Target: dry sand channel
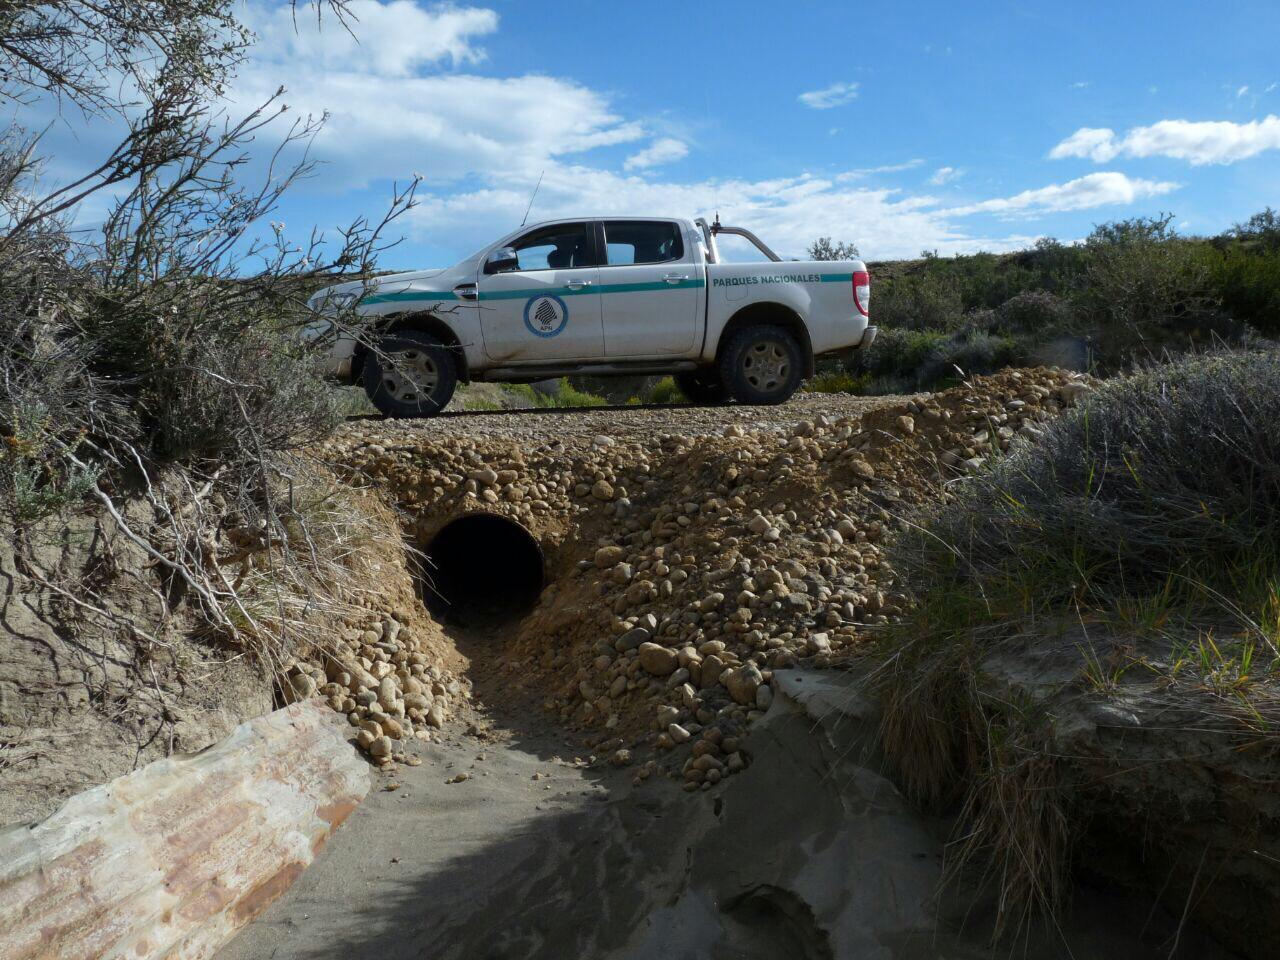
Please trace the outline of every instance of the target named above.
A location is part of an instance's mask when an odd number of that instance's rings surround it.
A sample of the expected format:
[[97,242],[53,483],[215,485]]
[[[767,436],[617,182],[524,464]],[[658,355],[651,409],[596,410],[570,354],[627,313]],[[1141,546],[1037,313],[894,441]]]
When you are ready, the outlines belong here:
[[780,677],[778,698],[750,738],[757,762],[717,794],[683,792],[662,779],[633,785],[629,773],[577,764],[563,734],[523,709],[489,709],[482,700],[476,722],[466,733],[412,749],[423,761],[383,780],[290,891],[219,953],[219,960],[484,958],[488,960],[543,958],[692,958],[960,960],[1017,955],[1087,960],[1230,956],[1184,932],[1173,954],[1177,923],[1148,904],[1110,892],[1079,889],[1060,924],[1033,930],[1023,950],[988,946],[990,904],[966,887],[963,898],[938,900],[947,825],[915,814],[881,774],[867,744],[871,718],[845,675],[797,670]]

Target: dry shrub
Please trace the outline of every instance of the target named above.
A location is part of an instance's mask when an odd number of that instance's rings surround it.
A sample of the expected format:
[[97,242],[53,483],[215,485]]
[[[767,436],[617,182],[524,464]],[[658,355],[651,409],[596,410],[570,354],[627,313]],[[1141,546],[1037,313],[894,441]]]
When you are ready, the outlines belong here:
[[1105,383],[1081,408],[1045,426],[1043,439],[1007,458],[960,490],[956,502],[930,520],[928,537],[907,538],[900,550],[900,561],[916,574],[980,586],[1036,569],[1040,600],[1048,605],[1073,598],[1083,585],[1115,595],[1161,589],[1171,573],[1218,582],[1234,569],[1250,567],[1280,541],[1280,378],[1280,352],[1223,352],[1188,357]]
[[234,602],[228,610],[231,629],[222,633],[222,639],[241,647],[277,676],[298,657],[321,656],[331,648],[339,623],[360,619],[385,592],[386,570],[405,552],[399,522],[378,496],[342,482],[312,459],[292,457],[277,473],[276,513],[271,524],[263,517],[232,514],[223,518],[225,529],[211,550],[210,563]]
[[[83,176],[46,189],[38,141],[12,125],[0,140],[0,495],[19,541],[51,526],[40,520],[92,510],[146,555],[168,615],[193,610],[213,632],[243,645],[273,670],[357,589],[353,543],[366,533],[295,451],[328,434],[339,420],[334,394],[320,378],[316,354],[324,342],[301,343],[297,333],[318,319],[306,304],[314,288],[344,274],[373,274],[384,226],[412,205],[413,185],[394,192],[387,216],[292,244],[270,218],[284,192],[314,168],[306,159],[291,165],[281,159],[316,135],[320,121],[304,120],[285,127],[261,183],[247,182],[250,156],[283,109],[278,93],[241,117],[231,116],[219,97],[252,39],[229,0],[131,0],[107,4],[27,3],[7,12],[1,48],[26,64],[0,78],[0,99],[19,101],[52,95],[126,129],[118,145]],[[92,197],[107,210],[99,226],[83,230],[68,219]],[[316,0],[311,7],[345,17],[344,0]]]

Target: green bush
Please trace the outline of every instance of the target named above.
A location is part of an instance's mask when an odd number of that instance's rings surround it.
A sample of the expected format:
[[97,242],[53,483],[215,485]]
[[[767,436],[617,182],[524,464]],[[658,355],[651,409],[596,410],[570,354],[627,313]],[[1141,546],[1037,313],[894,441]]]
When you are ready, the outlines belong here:
[[838,393],[859,394],[866,393],[871,384],[871,378],[869,374],[856,375],[842,370],[821,371],[808,380],[805,386],[806,392],[819,393]]
[[937,389],[949,381],[976,375],[989,374],[1016,364],[1018,359],[1017,346],[1013,338],[994,335],[981,331],[972,330],[959,333],[938,342],[915,370],[916,384],[921,389]]
[[896,278],[873,286],[873,311],[877,324],[883,328],[907,330],[944,330],[956,328],[961,323],[964,311],[959,285],[950,277],[937,275],[935,271],[928,270]]
[[1249,246],[1234,244],[1220,252],[1216,251],[1211,263],[1213,285],[1225,311],[1234,318],[1247,322],[1266,336],[1280,336],[1280,243],[1273,245],[1259,245]]
[[606,405],[606,399],[598,395],[576,389],[566,379],[561,382],[558,392],[550,397],[543,396],[543,402],[539,405],[551,407],[597,407]]
[[659,380],[645,395],[642,402],[656,404],[670,404],[687,402],[686,398],[672,376],[667,376]]
[[577,389],[565,377],[557,380],[555,392],[545,393],[537,390],[529,384],[502,383],[501,390],[513,400],[512,408],[560,408],[605,406],[607,401],[603,397]]
[[958,331],[883,329],[871,349],[856,352],[845,370],[829,371],[811,381],[809,389],[816,392],[853,392],[877,394],[931,389],[962,376],[990,373],[1016,363],[1020,357],[1015,339],[971,327]]
[[1098,226],[1085,243],[1091,255],[1087,275],[1088,284],[1084,297],[1093,319],[1104,326],[1121,328],[1143,338],[1147,328],[1165,325],[1187,330],[1215,321],[1220,315],[1220,302],[1213,285],[1212,266],[1203,255],[1201,244],[1177,237],[1169,226],[1172,214],[1157,218],[1138,218]]
[[983,328],[990,333],[1008,335],[1054,336],[1072,328],[1077,317],[1070,304],[1047,290],[1027,290],[1013,296],[993,311],[992,324]]
[[[94,464],[65,465],[60,462],[63,445],[53,419],[54,413],[46,404],[36,401],[17,405],[4,404],[7,420],[0,425],[0,502],[20,524],[35,521],[82,503],[93,491],[102,472],[101,466]],[[78,442],[70,451],[74,456],[78,451]]]
[[1253,215],[1244,224],[1237,224],[1229,235],[1251,244],[1256,244],[1271,251],[1280,250],[1280,214],[1269,207]]
[[873,264],[873,314],[881,334],[870,350],[856,353],[845,367],[819,364],[829,378],[813,380],[809,390],[833,389],[883,393],[932,388],[963,374],[989,373],[1008,365],[1049,363],[1108,374],[1130,370],[1135,364],[1216,345],[1249,346],[1262,336],[1280,336],[1280,217],[1268,209],[1215,240],[1179,237],[1169,215],[1099,224],[1084,244],[1065,245],[1051,239],[1040,239],[1033,249],[1008,255],[978,254],[949,258],[933,256],[907,264]]
[[251,324],[228,323],[223,318],[205,317],[185,323],[150,315],[128,367],[140,381],[139,407],[151,435],[150,447],[158,456],[181,461],[222,459],[238,454],[246,442],[265,450],[293,449],[327,436],[343,418],[332,387],[316,375],[314,350],[280,329],[270,316]]

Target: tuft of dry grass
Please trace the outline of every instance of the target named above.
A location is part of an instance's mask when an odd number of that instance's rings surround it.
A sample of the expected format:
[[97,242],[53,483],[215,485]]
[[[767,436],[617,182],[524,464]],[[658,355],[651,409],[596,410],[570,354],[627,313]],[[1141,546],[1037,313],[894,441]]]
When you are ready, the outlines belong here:
[[218,630],[222,639],[240,647],[273,675],[279,675],[300,657],[319,655],[331,650],[335,624],[361,617],[381,594],[386,566],[405,550],[398,521],[386,504],[374,494],[340,482],[327,469],[300,456],[281,475],[280,510],[274,524],[275,536],[266,537],[261,525],[228,529],[210,558],[224,588],[226,621]]
[[[1150,804],[1182,823],[1191,815],[1177,786],[1143,770],[1155,750],[1165,769],[1183,769],[1212,782],[1226,769],[1240,789],[1220,802],[1241,803],[1261,786],[1241,763],[1280,749],[1280,459],[1280,354],[1224,353],[1184,359],[1105,386],[1082,407],[1046,427],[1041,444],[1024,447],[956,490],[956,498],[897,542],[890,560],[918,600],[908,615],[874,650],[874,683],[884,702],[883,745],[905,791],[918,802],[958,813],[948,877],[979,875],[997,888],[997,937],[1061,910],[1076,844],[1091,819],[1119,801],[1126,813]],[[1114,709],[1155,740],[1099,740],[1092,709]],[[1183,843],[1176,823],[1154,819],[1142,843]],[[1230,872],[1228,841],[1216,855]]]

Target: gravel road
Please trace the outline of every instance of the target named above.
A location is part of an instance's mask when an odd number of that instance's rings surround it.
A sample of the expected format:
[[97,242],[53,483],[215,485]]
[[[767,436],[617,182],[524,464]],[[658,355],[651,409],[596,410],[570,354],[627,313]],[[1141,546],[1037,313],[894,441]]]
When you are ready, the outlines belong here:
[[[618,406],[567,409],[553,408],[512,411],[448,411],[432,419],[395,422],[396,431],[408,437],[425,432],[435,436],[484,437],[589,437],[602,434],[618,437],[669,433],[690,436],[717,434],[732,423],[748,427],[784,426],[821,415],[836,418],[859,415],[877,407],[910,399],[902,396],[866,397],[838,394],[801,394],[778,406],[725,405],[721,406],[673,405]],[[364,428],[385,432],[388,423],[379,417],[361,417],[352,419],[348,428],[358,431]]]

